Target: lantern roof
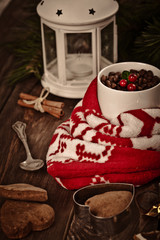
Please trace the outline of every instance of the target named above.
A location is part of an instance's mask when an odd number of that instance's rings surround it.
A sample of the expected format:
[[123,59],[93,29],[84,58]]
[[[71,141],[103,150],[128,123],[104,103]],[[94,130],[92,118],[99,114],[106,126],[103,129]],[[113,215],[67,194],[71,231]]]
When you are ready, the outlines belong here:
[[41,17],[46,20],[53,23],[57,24],[68,25],[81,25],[92,24],[100,22],[114,15],[118,10],[119,6],[117,2],[118,1],[112,0],[41,0],[37,7],[37,11],[40,16]]

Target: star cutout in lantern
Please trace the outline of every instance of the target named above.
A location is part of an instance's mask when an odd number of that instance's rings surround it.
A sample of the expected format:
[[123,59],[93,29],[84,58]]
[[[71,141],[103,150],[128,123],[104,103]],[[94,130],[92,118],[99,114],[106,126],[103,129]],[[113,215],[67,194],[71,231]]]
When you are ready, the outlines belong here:
[[90,14],[94,15],[96,11],[92,8],[93,9],[89,9],[89,14]]
[[56,15],[57,14],[59,16],[63,14],[62,11],[62,10],[57,9]]

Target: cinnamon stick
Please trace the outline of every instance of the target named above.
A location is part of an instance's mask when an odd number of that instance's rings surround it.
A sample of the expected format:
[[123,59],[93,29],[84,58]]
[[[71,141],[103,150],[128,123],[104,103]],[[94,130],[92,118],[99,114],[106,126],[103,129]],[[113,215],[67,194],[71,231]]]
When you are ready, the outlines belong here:
[[[63,108],[64,107],[64,103],[63,102],[53,101],[48,100],[44,99],[43,101],[43,105],[49,106],[57,108]],[[19,97],[24,100],[33,100],[38,99],[36,98],[38,97],[34,96],[24,93],[20,93]]]
[[[51,106],[49,106],[42,104],[42,109],[43,107],[44,111],[52,115],[52,116],[56,116],[54,117],[59,118],[63,116],[64,115],[64,111],[60,108],[55,107]],[[23,107],[34,108],[34,104],[30,104],[30,105],[22,101],[24,100],[20,99],[19,99],[17,103],[21,106]]]

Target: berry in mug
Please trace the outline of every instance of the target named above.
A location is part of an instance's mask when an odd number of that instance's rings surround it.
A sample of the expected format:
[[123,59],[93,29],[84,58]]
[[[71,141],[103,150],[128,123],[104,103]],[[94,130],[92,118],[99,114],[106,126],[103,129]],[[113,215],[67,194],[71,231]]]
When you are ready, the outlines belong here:
[[121,73],[122,72],[110,72],[108,75],[108,76],[103,75],[101,78],[101,82],[106,86],[113,89],[117,90],[128,91],[139,91],[151,88],[155,86],[160,83],[160,79],[158,76],[154,75],[152,71],[143,69],[139,70],[130,69],[130,71],[128,71],[126,70]]

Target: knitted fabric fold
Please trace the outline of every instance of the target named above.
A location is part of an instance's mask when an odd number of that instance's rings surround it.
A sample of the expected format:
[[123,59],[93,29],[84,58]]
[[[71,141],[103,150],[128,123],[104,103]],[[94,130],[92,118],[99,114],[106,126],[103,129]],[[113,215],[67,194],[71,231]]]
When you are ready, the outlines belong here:
[[97,98],[97,79],[94,79],[88,88],[83,99],[76,105],[69,119],[61,124],[54,132],[47,154],[46,160],[48,173],[53,176],[58,183],[65,188],[72,190],[77,189],[92,184],[111,182],[131,183],[135,185],[142,185],[152,180],[160,175],[160,108],[142,109],[133,110],[122,113],[117,117],[109,121],[102,115]]

